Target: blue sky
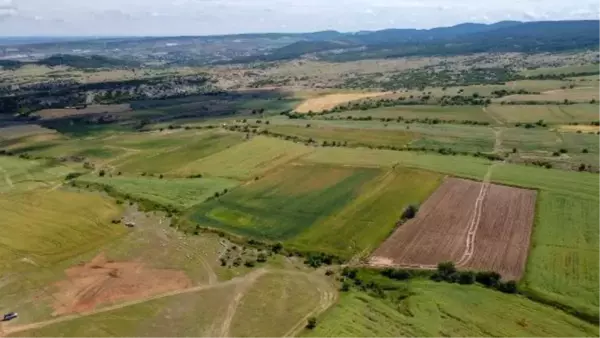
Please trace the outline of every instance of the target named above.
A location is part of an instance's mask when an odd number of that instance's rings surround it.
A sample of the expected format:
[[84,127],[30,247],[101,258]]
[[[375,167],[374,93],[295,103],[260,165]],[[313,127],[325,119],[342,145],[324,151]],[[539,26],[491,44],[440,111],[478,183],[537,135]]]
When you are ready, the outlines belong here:
[[521,0],[517,1],[477,0],[0,0],[0,36],[50,35],[198,35],[255,32],[301,32],[333,29],[343,31],[371,30],[389,28],[427,28],[452,25],[464,22],[476,22],[489,23],[504,20],[520,20],[524,21],[541,20],[597,19],[599,15],[599,0]]

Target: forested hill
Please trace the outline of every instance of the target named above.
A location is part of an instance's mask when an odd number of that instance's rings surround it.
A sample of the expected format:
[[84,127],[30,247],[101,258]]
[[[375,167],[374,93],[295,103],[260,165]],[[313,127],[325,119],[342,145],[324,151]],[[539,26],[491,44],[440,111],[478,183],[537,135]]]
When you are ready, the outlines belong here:
[[296,58],[309,53],[317,53],[320,58],[339,61],[373,58],[412,56],[453,55],[486,52],[549,52],[591,48],[596,48],[599,44],[599,20],[581,20],[577,21],[550,21],[530,22],[504,21],[489,25],[468,23],[447,27],[422,30],[416,29],[391,29],[353,33],[328,34],[325,40],[313,39],[299,42],[274,50],[269,53],[234,60],[234,62],[249,62],[263,60],[279,60]]

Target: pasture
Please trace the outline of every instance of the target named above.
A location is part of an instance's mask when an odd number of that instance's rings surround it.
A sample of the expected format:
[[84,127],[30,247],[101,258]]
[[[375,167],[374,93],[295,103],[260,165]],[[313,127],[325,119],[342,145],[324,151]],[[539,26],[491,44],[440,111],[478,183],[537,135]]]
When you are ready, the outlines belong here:
[[365,257],[394,230],[405,209],[410,205],[418,206],[434,191],[441,182],[442,176],[436,173],[399,167],[383,173],[371,181],[362,188],[360,194],[338,213],[333,213],[327,218],[314,224],[296,237],[286,242],[290,246],[308,251],[315,251],[330,253],[343,258],[350,258],[354,256]]
[[478,106],[437,106],[416,105],[412,106],[404,106],[377,108],[363,111],[353,111],[331,114],[331,116],[342,118],[353,117],[351,118],[367,117],[369,116],[375,119],[387,118],[396,119],[399,117],[406,119],[423,119],[427,118],[432,119],[463,121],[465,120],[494,123],[494,121]]
[[270,132],[281,135],[298,137],[305,140],[312,139],[319,144],[336,142],[337,143],[343,143],[349,146],[388,146],[401,147],[407,145],[416,135],[408,131],[376,130],[366,129],[315,127],[287,126],[282,125],[278,126],[271,126],[264,128]]
[[121,235],[125,232],[123,226],[110,224],[111,220],[118,217],[122,211],[112,200],[92,193],[80,193],[56,190],[43,192],[35,191],[16,193],[0,194],[0,213],[4,216],[0,218],[0,223],[5,232],[0,242],[2,254],[0,265],[1,271],[37,266],[45,267],[58,262],[84,253],[91,249],[96,248]]
[[203,202],[216,193],[221,193],[236,186],[238,182],[222,178],[198,178],[176,179],[161,179],[157,177],[125,177],[121,176],[105,177],[100,177],[96,175],[87,175],[76,179],[80,186],[90,184],[96,184],[104,187],[108,187],[116,192],[119,196],[129,196],[136,200],[146,200],[164,206],[180,209],[185,209]]
[[316,222],[340,211],[351,201],[359,196],[362,187],[381,173],[377,169],[324,166],[295,166],[291,165],[280,168],[266,177],[251,182],[238,188],[226,195],[193,208],[189,216],[192,221],[201,225],[233,232],[242,235],[260,239],[277,240],[286,240],[294,237],[310,227]]
[[339,303],[320,317],[317,326],[314,330],[305,330],[302,336],[323,337],[365,337],[370,336],[387,337],[410,336],[449,336],[453,337],[466,336],[598,336],[598,327],[580,320],[551,307],[533,302],[523,297],[505,294],[475,285],[467,286],[418,280],[411,282],[408,287],[408,296],[401,299],[382,299],[366,293],[353,291],[342,294]]
[[10,192],[28,190],[40,187],[44,187],[51,188],[62,180],[68,173],[73,171],[68,167],[49,162],[45,160],[38,160],[32,161],[14,157],[0,156],[0,193],[5,192]]
[[270,170],[278,166],[289,162],[311,152],[312,148],[303,145],[290,142],[286,142],[266,137],[258,136],[227,149],[209,156],[189,163],[169,173],[179,176],[187,176],[199,174],[224,177],[241,180],[246,180],[261,176]]
[[487,111],[495,116],[503,122],[512,124],[517,122],[526,123],[533,123],[543,119],[546,123],[557,124],[563,124],[572,122],[587,123],[598,120],[598,112],[599,106],[595,104],[551,105],[498,105],[494,104],[486,107]]
[[130,105],[128,104],[115,104],[111,105],[90,105],[84,108],[43,109],[35,113],[36,116],[39,116],[41,120],[45,120],[69,117],[78,116],[88,115],[103,114],[118,114],[127,112],[131,110]]
[[598,72],[599,69],[597,64],[582,64],[578,65],[574,65],[559,67],[544,67],[533,69],[528,69],[521,72],[524,76],[532,77],[530,76],[545,75],[559,75],[575,73]]

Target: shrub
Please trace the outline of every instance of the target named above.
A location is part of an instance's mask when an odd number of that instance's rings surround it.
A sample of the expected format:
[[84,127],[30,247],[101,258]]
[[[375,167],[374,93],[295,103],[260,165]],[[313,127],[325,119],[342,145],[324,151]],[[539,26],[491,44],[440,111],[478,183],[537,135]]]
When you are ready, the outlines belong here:
[[475,283],[475,273],[471,271],[462,271],[458,273],[458,283],[461,284],[471,284]]
[[506,293],[510,293],[512,294],[517,293],[517,286],[516,282],[511,280],[504,283],[503,282],[499,282],[496,287],[496,289],[502,292]]
[[340,291],[345,292],[346,292],[350,290],[350,286],[351,286],[349,282],[348,281],[344,281],[341,286]]
[[403,212],[402,217],[403,220],[411,219],[415,217],[418,210],[418,207],[417,207],[413,205],[408,205]]
[[567,153],[567,149],[562,148],[558,151],[561,151],[559,152],[563,154]]
[[283,245],[281,243],[278,243],[274,244],[271,248],[272,252],[276,254],[280,252],[283,248]]
[[584,148],[582,151],[582,153],[588,153],[589,152],[587,148]]
[[101,177],[104,177],[106,173],[105,170],[100,170],[98,175]]
[[499,273],[491,271],[485,271],[483,272],[478,272],[476,275],[476,281],[481,284],[488,287],[494,287],[500,282],[501,276]]
[[263,253],[259,253],[257,257],[257,262],[263,263],[267,261],[267,256]]
[[251,260],[248,260],[243,264],[247,267],[253,267],[255,266],[255,262]]
[[311,330],[315,328],[317,325],[317,321],[315,317],[310,317],[309,319],[308,317],[306,328]]

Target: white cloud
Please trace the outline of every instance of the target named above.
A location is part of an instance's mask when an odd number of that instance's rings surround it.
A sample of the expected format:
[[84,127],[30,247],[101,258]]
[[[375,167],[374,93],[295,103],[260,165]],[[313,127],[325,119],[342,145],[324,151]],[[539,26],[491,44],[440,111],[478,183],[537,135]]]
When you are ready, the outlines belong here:
[[0,35],[120,35],[174,35],[185,34],[196,35],[244,32],[293,31],[311,31],[333,29],[344,31],[370,30],[394,27],[403,28],[427,28],[452,25],[467,21],[490,22],[505,20],[545,20],[598,18],[599,5],[597,0],[578,0],[566,2],[562,0],[483,1],[479,0],[16,0],[0,0]]

